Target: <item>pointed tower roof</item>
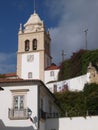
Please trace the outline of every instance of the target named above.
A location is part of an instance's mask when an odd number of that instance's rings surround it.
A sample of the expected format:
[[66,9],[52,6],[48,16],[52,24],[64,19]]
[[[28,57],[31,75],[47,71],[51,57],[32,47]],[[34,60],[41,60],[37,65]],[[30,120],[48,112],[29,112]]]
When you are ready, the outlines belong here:
[[38,14],[34,11],[34,12],[30,17],[26,23],[25,22],[24,27],[31,25],[42,25],[43,22],[40,18]]
[[34,11],[34,12],[27,21],[24,25],[24,33],[26,33],[35,32],[39,30],[40,31],[44,31],[45,27],[43,22],[40,18],[38,14]]

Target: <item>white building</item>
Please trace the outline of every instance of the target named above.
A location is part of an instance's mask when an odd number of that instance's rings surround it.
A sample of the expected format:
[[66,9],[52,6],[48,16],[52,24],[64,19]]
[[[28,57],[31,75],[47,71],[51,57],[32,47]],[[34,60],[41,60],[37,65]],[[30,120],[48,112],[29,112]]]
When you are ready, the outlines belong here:
[[56,82],[51,82],[46,84],[49,89],[52,93],[57,92],[62,92],[67,90],[72,91],[82,91],[85,85],[85,84],[89,82],[88,77],[89,76],[88,73],[87,74],[80,76],[65,80]]
[[[58,111],[59,109],[54,96],[44,84],[43,82],[48,82],[51,80],[57,80],[57,74],[58,72],[57,67],[51,72],[51,69],[48,70],[48,67],[51,66],[51,60],[52,58],[50,52],[50,41],[51,41],[50,37],[49,32],[46,31],[45,26],[43,22],[40,18],[36,12],[34,12],[30,17],[26,23],[25,23],[23,28],[21,23],[18,35],[18,41],[17,62],[17,72],[15,73],[5,74],[5,78],[1,78],[0,81],[0,89],[1,87],[0,96],[0,124],[2,124],[0,129],[11,129],[11,128],[16,130],[23,129],[38,130],[38,129],[42,130],[46,130],[46,119],[49,118],[58,117],[59,113]],[[47,73],[52,73],[52,76],[46,77]],[[53,78],[48,78],[51,77]]]
[[[20,24],[20,27],[18,35],[18,44],[17,61],[17,74],[19,78],[28,79],[39,79],[43,81],[43,82],[47,81],[46,76],[45,78],[47,72],[45,72],[46,68],[50,66],[51,66],[52,59],[50,50],[51,42],[50,35],[48,31],[46,31],[45,26],[43,22],[40,18],[37,13],[34,12],[34,15],[33,13],[25,24],[24,23],[24,27],[22,30],[22,24]],[[48,81],[50,80],[48,77]]]
[[[77,90],[77,91],[83,89],[83,85],[87,82],[87,77],[86,75],[63,81],[59,82],[57,82],[58,77],[59,69],[55,64],[50,64],[52,63],[51,50],[50,52],[51,40],[50,35],[48,31],[46,31],[45,26],[43,22],[40,18],[36,12],[34,12],[27,21],[24,25],[24,29],[20,23],[20,27],[18,35],[18,41],[17,62],[17,68],[16,73],[5,74],[5,78],[0,78],[0,129],[3,130],[57,130],[61,130],[69,128],[71,121],[68,119],[62,121],[62,119],[57,118],[59,114],[59,106],[57,103],[57,101],[54,96],[49,90],[50,89],[53,93],[56,89],[56,91],[60,91],[66,88],[72,90],[72,91]],[[68,128],[61,124],[63,121],[65,125],[68,124]],[[74,126],[76,126],[77,121],[75,121]],[[97,121],[96,120],[95,118],[93,122]],[[76,127],[71,127],[74,128],[76,130]]]
[[60,70],[60,68],[54,64],[51,64],[51,67],[50,65],[47,69],[46,67],[45,74],[45,82],[44,80],[45,84],[46,84],[50,82],[53,82],[58,80],[58,74]]
[[59,113],[58,112],[59,108],[57,104],[56,105],[56,100],[54,96],[47,88],[43,83],[42,81],[38,80],[31,80],[13,79],[1,79],[0,82],[0,119],[3,123],[5,125],[0,125],[0,129],[8,128],[9,127],[16,128],[16,130],[23,128],[32,128],[29,130],[38,130],[38,129],[42,130],[46,130],[46,120],[49,118],[58,117]]
[[97,70],[98,65],[94,65],[91,63],[90,63],[87,68],[87,74],[82,75],[80,76],[65,80],[61,81],[55,81],[54,79],[54,82],[47,82],[46,85],[52,93],[56,92],[60,92],[68,90],[71,91],[83,91],[84,87],[86,83],[94,83],[98,84],[98,68]]

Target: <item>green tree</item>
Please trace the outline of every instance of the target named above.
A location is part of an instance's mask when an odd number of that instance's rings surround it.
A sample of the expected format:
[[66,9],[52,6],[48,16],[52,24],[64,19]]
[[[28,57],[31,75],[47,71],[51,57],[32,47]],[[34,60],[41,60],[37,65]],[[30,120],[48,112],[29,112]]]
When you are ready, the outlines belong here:
[[4,74],[0,74],[0,78],[5,78],[5,75]]
[[70,117],[75,116],[84,116],[84,118],[87,114],[87,110],[88,112],[88,114],[91,115],[95,115],[97,114],[98,116],[98,85],[96,84],[85,84],[84,88],[82,92],[72,92],[68,91],[61,93],[55,93],[56,98],[57,98],[59,103],[61,107],[64,111],[62,114],[62,116],[65,116],[66,115]]
[[80,50],[77,52],[73,53],[73,54],[70,59],[66,60],[62,63],[61,64],[60,70],[58,78],[59,82],[61,80],[63,80],[71,78],[82,75],[86,73],[87,73],[87,68],[90,62],[95,63],[93,64],[97,64],[98,60],[98,49],[96,50],[91,51],[89,50]]
[[93,83],[91,84],[86,84],[83,91],[84,93],[84,95],[86,99],[86,107],[89,112],[90,110],[90,114],[92,114],[93,111],[93,115],[95,113],[96,114],[97,113],[98,115],[98,110],[97,112],[98,108],[98,102],[97,104],[98,100],[98,84]]

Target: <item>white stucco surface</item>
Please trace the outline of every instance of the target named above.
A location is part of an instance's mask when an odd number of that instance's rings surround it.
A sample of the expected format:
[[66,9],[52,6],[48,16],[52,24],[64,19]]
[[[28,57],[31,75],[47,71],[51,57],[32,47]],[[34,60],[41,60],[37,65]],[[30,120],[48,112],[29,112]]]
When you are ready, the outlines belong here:
[[87,82],[87,75],[81,75],[83,76],[79,76],[65,81],[65,82],[68,86],[68,89],[72,91],[76,91],[74,90],[79,91],[83,90],[84,86]]
[[[51,107],[51,113],[56,113],[58,112],[58,108],[55,103],[54,101],[55,101],[54,97],[52,97],[52,96],[47,89],[44,88],[44,86],[39,86],[38,84],[34,84],[32,85],[30,80],[30,84],[28,84],[28,82],[25,82],[24,84],[20,85],[13,84],[13,86],[8,86],[10,85],[3,87],[3,86],[1,87],[5,90],[1,91],[0,92],[0,129],[3,128],[5,128],[5,130],[9,130],[11,129],[16,130],[20,130],[24,128],[25,130],[27,127],[27,130],[38,130],[38,116],[40,116],[39,123],[40,130],[46,130],[46,121],[43,116],[38,114],[42,114],[38,110],[42,109],[44,113],[50,113],[50,103],[52,104]],[[20,98],[16,101],[15,96],[19,97],[22,96],[24,97],[22,101],[23,101],[23,109],[21,109],[20,110]],[[23,110],[28,109],[28,107],[31,112],[31,113],[30,117],[26,116],[26,118],[25,118],[25,111]],[[43,99],[43,108],[41,108],[41,99]],[[15,109],[16,106],[15,103],[17,104],[16,102],[18,102],[18,107]],[[24,112],[24,115],[23,113],[20,117],[21,111]],[[14,116],[15,112],[20,112],[20,113],[16,114],[16,117],[15,114]],[[27,83],[27,85],[25,85],[25,83]],[[9,110],[10,108],[10,112]],[[14,108],[14,112],[13,110]],[[28,115],[28,113],[26,114]],[[27,118],[28,117],[28,120]]]
[[64,118],[52,119],[48,119],[47,122],[47,130],[98,130],[98,116],[94,116],[90,117],[85,117],[87,118],[81,117],[75,117],[71,119],[69,118]]
[[57,87],[57,92],[59,92],[63,90],[66,85],[68,88],[68,90],[73,91],[82,91],[84,87],[84,85],[90,80],[88,78],[89,74],[84,74],[86,75],[79,76],[71,79],[65,80],[58,82],[57,82],[46,84],[50,91],[53,92],[54,92],[54,85],[58,86]]
[[[54,70],[46,70],[45,73],[45,83],[52,81],[54,81],[58,80],[58,74],[60,70],[58,69]],[[52,76],[49,74],[53,71],[54,72],[54,76]]]
[[0,91],[0,118],[4,124],[5,126],[10,127],[10,126],[13,127],[28,127],[33,126],[31,127],[36,128],[35,124],[34,124],[29,120],[31,119],[19,120],[10,120],[8,117],[8,111],[10,107],[10,109],[12,108],[13,100],[12,94],[11,90],[18,90],[16,89],[20,90],[18,89],[22,90],[23,89],[29,89],[29,91],[27,92],[26,97],[26,107],[30,108],[32,112],[31,118],[32,116],[32,118],[36,116],[36,117],[38,116],[37,113],[38,108],[36,107],[38,107],[37,102],[38,104],[38,99],[36,98],[38,98],[37,94],[38,96],[37,91],[37,86],[36,85],[30,86],[29,87],[29,88],[28,87],[28,86],[19,86],[13,87],[15,86],[11,87],[10,86],[8,87],[4,87],[4,91]]
[[[39,79],[39,53],[31,53],[27,54],[23,54],[22,57],[22,66],[21,75],[22,73],[21,78],[26,79],[28,79],[28,73],[31,72],[32,72],[32,78],[35,79]],[[34,58],[31,62],[27,62],[27,56],[29,55],[33,55],[34,57]]]

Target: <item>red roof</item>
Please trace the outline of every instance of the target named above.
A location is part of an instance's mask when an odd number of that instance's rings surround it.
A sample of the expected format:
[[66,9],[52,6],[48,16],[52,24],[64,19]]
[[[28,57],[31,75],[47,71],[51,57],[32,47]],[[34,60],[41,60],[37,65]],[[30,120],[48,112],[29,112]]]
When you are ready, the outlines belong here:
[[4,75],[0,78],[0,82],[13,81],[17,81],[22,80],[15,74],[17,73],[9,73],[5,74],[2,74]]
[[17,77],[16,73],[8,73],[3,75],[6,77]]
[[0,83],[7,82],[14,82],[23,81],[23,79],[12,79],[0,78]]
[[52,65],[47,68],[45,69],[48,70],[54,70],[59,69],[59,66],[53,65]]

